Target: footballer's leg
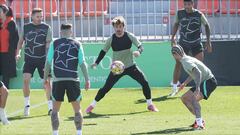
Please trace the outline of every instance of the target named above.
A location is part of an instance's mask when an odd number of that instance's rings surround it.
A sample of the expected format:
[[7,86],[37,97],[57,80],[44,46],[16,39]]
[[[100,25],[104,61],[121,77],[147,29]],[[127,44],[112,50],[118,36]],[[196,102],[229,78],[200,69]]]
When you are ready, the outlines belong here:
[[76,127],[77,133],[77,135],[82,135],[82,127],[83,117],[80,106],[80,101],[82,97],[81,98],[80,82],[72,81],[68,81],[66,82],[67,88],[66,94],[67,93],[68,100],[72,105],[74,112],[74,122]]
[[[52,111],[52,107],[51,92],[51,79],[49,75],[48,79],[47,83],[48,82],[44,87],[45,92],[48,104],[48,115],[51,115]],[[43,80],[44,72],[44,66],[45,62],[41,63],[39,63],[37,67],[39,74],[39,75]]]
[[75,102],[71,102],[72,106],[74,110],[75,115],[74,116],[74,122],[76,127],[77,133],[77,135],[82,135],[82,129],[83,117],[82,112],[80,108],[80,102],[78,101],[73,101]]
[[48,115],[51,115],[53,106],[52,104],[51,93],[51,80],[49,76],[47,85],[44,86],[45,91],[47,100],[48,102]]
[[28,73],[24,73],[23,76],[24,83],[23,86],[24,102],[24,116],[29,116],[30,112],[30,82],[32,74]]
[[126,74],[128,75],[139,83],[142,87],[143,93],[147,102],[147,106],[149,107],[147,107],[149,111],[157,112],[159,111],[156,106],[152,103],[151,92],[149,84],[145,77],[143,72],[135,65],[127,69],[126,70]]
[[4,86],[2,82],[0,82],[0,119],[4,125],[10,124],[10,122],[8,121],[6,113],[4,108],[5,108],[6,103],[8,95],[8,89]]
[[194,109],[192,105],[192,98],[193,92],[189,90],[190,91],[188,91],[184,94],[182,95],[181,99],[183,103],[192,114],[195,115],[195,113]]
[[175,96],[178,92],[178,88],[179,82],[178,81],[180,77],[181,73],[181,69],[182,67],[180,62],[178,61],[176,61],[176,62],[173,75],[173,80],[172,89],[172,93],[168,95],[173,96]]
[[204,60],[204,54],[205,53],[201,52],[196,55],[194,57],[199,60],[202,61]]
[[111,71],[103,87],[99,89],[99,90],[92,103],[90,104],[86,110],[86,113],[91,113],[95,106],[96,106],[97,102],[99,102],[110,90],[119,79],[124,75],[125,71],[122,74],[118,75],[113,75],[113,74]]
[[52,96],[51,94],[53,101],[53,108],[51,116],[51,121],[52,125],[53,135],[58,135],[59,121],[59,115],[58,113],[60,109],[61,103],[62,102],[64,101],[64,96],[66,87],[64,86],[64,82],[62,81],[58,82],[53,82],[52,85],[53,83],[52,90]]
[[51,121],[53,133],[53,135],[58,135],[59,121],[59,112],[58,114],[61,105],[61,101],[53,101],[53,110],[51,116]]

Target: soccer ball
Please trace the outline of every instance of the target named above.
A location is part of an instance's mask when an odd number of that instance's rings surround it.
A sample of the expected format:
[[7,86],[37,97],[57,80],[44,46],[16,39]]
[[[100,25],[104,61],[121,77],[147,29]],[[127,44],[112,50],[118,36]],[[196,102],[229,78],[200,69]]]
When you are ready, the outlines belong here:
[[120,61],[113,61],[113,63],[111,65],[111,72],[115,75],[119,75],[124,72],[125,67],[123,63]]

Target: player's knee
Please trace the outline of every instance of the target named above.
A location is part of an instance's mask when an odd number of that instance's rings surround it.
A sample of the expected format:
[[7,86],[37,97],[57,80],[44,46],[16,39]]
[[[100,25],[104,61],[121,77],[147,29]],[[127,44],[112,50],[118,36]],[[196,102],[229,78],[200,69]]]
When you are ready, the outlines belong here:
[[2,88],[1,95],[8,96],[9,91],[8,90],[4,85]]
[[141,85],[144,87],[148,87],[149,85],[148,81],[144,79],[144,80],[141,81]]

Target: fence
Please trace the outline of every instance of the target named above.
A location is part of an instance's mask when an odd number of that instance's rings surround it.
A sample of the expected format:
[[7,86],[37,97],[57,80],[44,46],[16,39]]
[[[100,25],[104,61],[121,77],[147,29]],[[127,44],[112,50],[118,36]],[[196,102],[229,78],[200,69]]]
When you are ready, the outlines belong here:
[[[170,40],[171,31],[175,18],[176,13],[178,9],[183,8],[183,0],[15,0],[10,4],[14,12],[14,16],[19,26],[21,32],[22,25],[31,21],[31,16],[30,11],[35,7],[41,7],[44,11],[44,21],[50,25],[53,29],[53,35],[55,38],[60,36],[60,24],[64,22],[69,22],[73,24],[74,32],[73,36],[82,41],[104,41],[113,31],[110,21],[113,17],[121,15],[125,17],[127,22],[126,30],[132,32],[142,40]],[[195,0],[195,7],[205,14],[209,21],[211,28],[211,38],[214,40],[239,40],[240,26],[240,0]],[[204,33],[203,34],[203,38],[205,38]]]

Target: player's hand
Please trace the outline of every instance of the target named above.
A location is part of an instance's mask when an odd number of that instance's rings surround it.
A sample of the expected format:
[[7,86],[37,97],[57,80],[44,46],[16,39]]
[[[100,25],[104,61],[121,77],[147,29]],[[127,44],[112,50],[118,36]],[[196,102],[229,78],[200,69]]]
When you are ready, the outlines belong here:
[[21,57],[20,53],[19,55],[18,53],[15,57],[16,61],[20,61],[19,60]]
[[91,86],[90,81],[91,80],[89,80],[85,82],[85,88],[86,90],[90,89]]
[[194,92],[195,99],[196,97],[197,99],[200,94],[200,88],[198,86]]
[[49,81],[48,80],[44,80],[43,87],[44,85],[44,89],[47,89],[49,86]]
[[212,52],[212,46],[210,41],[207,41],[205,46],[207,47],[205,48],[209,54],[210,53]]
[[139,57],[140,56],[140,52],[138,51],[134,51],[133,53],[134,57]]
[[185,83],[182,83],[179,88],[179,91],[183,90],[186,85]]
[[96,69],[97,65],[97,63],[93,63],[91,66],[92,69]]
[[175,38],[171,39],[171,45],[172,47],[177,45],[177,43],[175,39],[173,39]]

